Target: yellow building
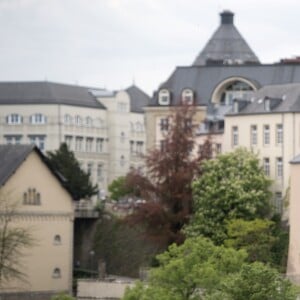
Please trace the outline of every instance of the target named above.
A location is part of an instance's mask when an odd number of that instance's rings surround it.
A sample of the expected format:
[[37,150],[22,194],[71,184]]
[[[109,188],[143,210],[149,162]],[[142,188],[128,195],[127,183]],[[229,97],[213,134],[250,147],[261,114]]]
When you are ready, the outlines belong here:
[[62,291],[70,292],[72,287],[73,233],[73,225],[74,219],[72,199],[65,187],[63,179],[50,168],[40,150],[32,145],[0,145],[0,174],[1,196],[13,202],[18,202],[18,209],[12,220],[12,226],[28,228],[34,239],[34,245],[24,250],[18,259],[26,276],[26,282],[11,280],[2,285],[0,299],[36,299],[40,300],[49,299],[52,295]]

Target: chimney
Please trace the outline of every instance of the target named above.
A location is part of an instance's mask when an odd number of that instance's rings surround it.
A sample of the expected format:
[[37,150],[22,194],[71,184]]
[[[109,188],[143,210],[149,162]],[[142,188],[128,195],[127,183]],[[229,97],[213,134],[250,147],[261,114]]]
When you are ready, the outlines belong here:
[[224,25],[233,24],[234,13],[232,13],[232,12],[228,10],[224,10],[221,14],[220,12],[221,20],[221,24]]

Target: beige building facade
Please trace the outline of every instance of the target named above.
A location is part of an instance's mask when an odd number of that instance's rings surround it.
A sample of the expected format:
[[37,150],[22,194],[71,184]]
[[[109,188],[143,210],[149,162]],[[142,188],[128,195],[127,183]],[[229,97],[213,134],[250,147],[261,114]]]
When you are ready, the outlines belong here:
[[77,86],[46,82],[0,82],[0,144],[35,144],[44,152],[57,150],[62,142],[66,143],[75,154],[83,169],[90,173],[93,183],[98,185],[99,189],[98,198],[103,199],[107,194],[108,184],[118,177],[126,174],[132,166],[137,167],[142,164],[141,154],[144,154],[146,137],[145,132],[143,107],[147,105],[149,98],[145,93],[135,86],[131,86],[128,90],[113,92],[100,89],[93,89]]
[[[21,249],[22,255],[17,258],[21,265],[21,270],[25,275],[26,281],[14,280],[9,280],[2,285],[0,293],[4,299],[27,299],[28,295],[33,299],[50,299],[51,295],[63,292],[72,292],[73,238],[73,224],[74,218],[72,198],[57,175],[51,170],[45,161],[41,152],[33,146],[13,145],[1,145],[0,149],[2,169],[0,173],[1,189],[1,201],[17,202],[18,205],[10,223],[8,223],[9,228],[24,228],[28,230],[34,239],[33,245],[25,249]],[[7,213],[4,209],[1,214]]]

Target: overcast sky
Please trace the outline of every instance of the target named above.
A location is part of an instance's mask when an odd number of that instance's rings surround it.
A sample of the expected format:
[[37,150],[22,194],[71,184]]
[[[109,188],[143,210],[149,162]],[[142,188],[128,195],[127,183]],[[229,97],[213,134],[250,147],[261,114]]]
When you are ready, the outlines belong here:
[[226,8],[235,13],[235,24],[250,46],[262,62],[267,63],[275,62],[284,57],[300,56],[300,0],[243,0],[82,0],[0,0],[0,81],[20,81],[43,80],[115,89],[128,88],[133,82],[150,94],[169,76],[176,66],[190,65],[219,25],[219,13]]

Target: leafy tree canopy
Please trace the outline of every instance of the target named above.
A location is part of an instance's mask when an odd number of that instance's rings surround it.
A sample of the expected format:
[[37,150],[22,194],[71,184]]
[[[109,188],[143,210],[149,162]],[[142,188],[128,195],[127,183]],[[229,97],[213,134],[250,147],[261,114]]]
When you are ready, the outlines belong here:
[[118,201],[120,198],[133,194],[133,189],[129,187],[126,183],[126,178],[123,176],[121,176],[111,182],[111,183],[108,187],[108,191],[110,192],[110,196],[112,200]]
[[185,231],[188,236],[202,235],[211,238],[216,244],[222,244],[227,237],[227,222],[234,219],[252,220],[256,218],[264,218],[270,214],[270,204],[269,202],[271,194],[269,190],[271,182],[265,175],[260,165],[258,157],[245,149],[237,149],[236,151],[218,156],[216,159],[204,162],[202,170],[204,174],[193,182],[194,208],[194,215],[190,223],[186,228]]
[[258,261],[266,263],[273,263],[272,249],[278,241],[278,237],[274,235],[274,229],[275,223],[269,220],[265,219],[257,219],[249,221],[239,219],[237,220],[233,220],[228,223],[227,229],[228,239],[225,240],[225,245],[237,249],[245,249],[248,254],[248,260],[251,262]]
[[296,300],[296,291],[290,282],[282,277],[276,270],[257,262],[250,264],[245,262],[247,254],[242,250],[236,250],[222,246],[215,246],[210,240],[200,237],[195,238],[188,238],[183,245],[178,246],[174,244],[170,246],[168,250],[157,257],[160,265],[150,271],[149,280],[146,284],[139,282],[133,288],[126,291],[123,300],[200,300],[239,300],[243,299],[258,300],[277,300],[281,299],[290,300]]
[[73,152],[69,150],[66,144],[62,143],[58,150],[51,152],[47,152],[48,159],[55,170],[56,169],[66,180],[66,188],[70,191],[73,196],[74,200],[79,200],[85,198],[89,198],[94,195],[98,194],[98,189],[97,185],[93,185],[90,178],[90,174],[81,169],[80,165]]

